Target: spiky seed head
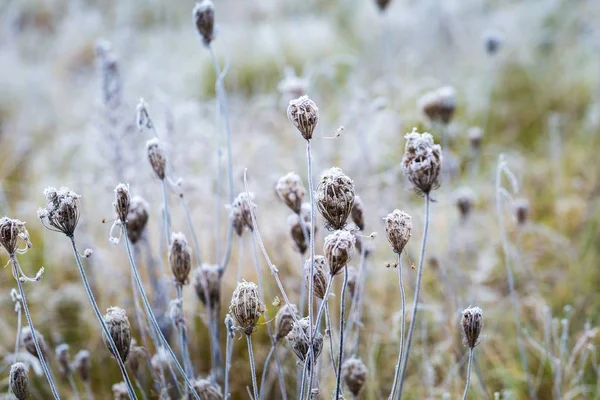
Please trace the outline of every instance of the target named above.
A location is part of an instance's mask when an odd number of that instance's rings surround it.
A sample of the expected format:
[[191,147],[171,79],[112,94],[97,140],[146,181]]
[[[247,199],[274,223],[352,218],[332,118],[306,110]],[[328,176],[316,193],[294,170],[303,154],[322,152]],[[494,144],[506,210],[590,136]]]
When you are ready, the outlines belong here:
[[345,230],[336,230],[325,238],[324,245],[324,252],[325,258],[329,267],[330,275],[333,276],[339,274],[352,258],[355,250],[355,236],[351,233]]
[[91,376],[90,374],[91,370],[90,353],[88,350],[80,350],[75,356],[73,364],[73,368],[78,374],[80,378],[83,382],[89,382]]
[[44,193],[47,203],[45,207],[38,209],[38,216],[45,227],[51,230],[63,233],[69,237],[73,236],[79,220],[80,214],[80,196],[73,191],[65,187],[58,189],[52,187],[44,189]]
[[137,243],[140,239],[148,221],[149,215],[149,205],[141,196],[135,196],[131,198],[129,210],[126,221],[127,232],[130,241],[133,244]]
[[19,400],[25,400],[30,396],[29,388],[28,369],[26,365],[20,362],[18,362],[11,365],[10,373],[9,378],[9,386],[11,391],[15,396]]
[[514,210],[516,218],[518,224],[522,226],[522,225],[526,224],[529,218],[530,209],[530,205],[528,200],[524,198],[517,198],[514,203]]
[[222,400],[223,398],[221,387],[217,384],[212,382],[208,379],[198,378],[192,381],[192,385],[199,396],[201,400]]
[[[131,327],[125,311],[121,308],[117,307],[109,307],[103,318],[112,339],[116,347],[119,356],[123,362],[126,362],[129,353],[131,341]],[[118,357],[113,352],[108,339],[105,334],[102,339],[115,358]]]
[[314,130],[318,122],[319,116],[319,111],[317,105],[305,95],[290,101],[288,106],[287,113],[289,119],[292,123],[301,133],[305,140],[310,141],[313,135]]
[[156,137],[147,141],[146,144],[147,156],[151,166],[156,175],[160,180],[164,180],[166,175],[166,156],[160,142]]
[[17,253],[24,253],[31,247],[31,243],[29,239],[29,234],[25,226],[25,223],[17,219],[8,218],[7,216],[0,218],[0,246],[4,248],[9,255],[13,255]]
[[205,45],[208,47],[214,38],[214,3],[210,0],[197,1],[193,11],[193,15],[195,26]]
[[114,400],[128,400],[130,399],[127,386],[125,382],[120,382],[112,385],[113,396]]
[[69,349],[69,345],[65,343],[58,345],[55,349],[56,358],[59,364],[62,374],[67,375],[71,372],[71,367]]
[[214,309],[220,300],[221,289],[220,280],[221,271],[218,265],[210,265],[204,264],[200,267],[197,267],[194,272],[194,288],[199,299],[206,307],[206,300],[204,294],[203,279],[206,279],[206,288],[208,292],[208,298],[211,309]]
[[483,42],[484,40],[484,48],[488,55],[492,56],[498,53],[503,43],[503,38],[501,34],[493,31],[489,31],[484,34]]
[[169,262],[176,284],[181,285],[187,284],[190,271],[191,271],[191,252],[186,238],[184,234],[180,232],[173,232],[171,238],[171,244],[169,250]]
[[135,341],[132,338],[132,343],[130,347],[127,363],[133,375],[136,376],[143,360],[147,355],[146,350],[142,347],[134,344]]
[[412,184],[416,192],[421,195],[429,194],[432,190],[437,189],[440,185],[440,173],[442,166],[442,151],[440,146],[435,144],[432,136],[428,133],[419,134],[414,127],[413,131],[405,136],[406,142],[405,153],[402,160],[402,168],[404,174]]
[[439,109],[440,119],[442,123],[447,124],[451,121],[455,112],[456,106],[456,93],[455,89],[451,86],[443,86],[437,90],[437,93],[439,101]]
[[348,270],[348,276],[347,287],[350,293],[353,298],[356,296],[359,283],[359,273],[357,269],[349,265]]
[[299,176],[292,172],[289,173],[281,177],[277,182],[275,189],[280,199],[293,211],[298,215],[301,211],[302,202],[306,192],[301,180]]
[[[310,324],[308,318],[306,317],[293,323],[291,331],[287,334],[286,339],[294,352],[300,361],[309,363],[308,368],[311,369],[311,361],[309,356],[308,356],[310,348],[309,336]],[[322,350],[323,344],[323,336],[318,330],[313,337],[313,351],[315,364]]]
[[467,134],[469,142],[470,147],[473,152],[478,152],[481,147],[483,136],[483,130],[476,126],[468,129]]
[[252,211],[256,209],[256,204],[254,204],[254,194],[252,193],[241,192],[234,200],[232,205],[230,207],[230,220],[238,236],[242,236],[245,226],[251,231],[253,230]]
[[394,252],[400,254],[410,239],[412,227],[411,216],[400,210],[396,209],[384,218],[386,234],[389,242]]
[[275,336],[276,340],[279,340],[287,336],[287,335],[292,329],[294,320],[299,318],[298,309],[294,304],[284,304],[278,311],[275,318],[276,333]]
[[481,308],[477,307],[469,307],[462,312],[461,326],[462,326],[464,334],[463,344],[468,347],[472,349],[479,344],[479,338],[481,331],[483,327],[483,316]]
[[353,357],[348,359],[343,363],[342,368],[342,376],[351,393],[356,397],[360,392],[364,386],[368,372],[367,368],[363,361],[357,358]]
[[237,323],[247,336],[252,334],[261,315],[265,312],[266,308],[260,297],[258,286],[252,282],[247,282],[238,282],[236,289],[233,293],[229,309],[229,313],[233,316]]
[[312,280],[313,290],[314,295],[320,299],[324,299],[329,276],[329,275],[325,257],[320,255],[316,255],[314,259],[313,279],[311,280],[310,277],[311,261],[310,259],[306,260],[304,268],[305,272],[304,274],[306,281],[305,283],[307,290]]
[[355,196],[353,206],[351,212],[351,219],[355,223],[359,230],[363,231],[365,227],[364,214],[364,206],[362,201],[359,196]]
[[113,204],[118,218],[121,223],[126,223],[127,219],[130,209],[131,204],[131,200],[129,192],[129,188],[125,184],[121,183],[116,186],[115,191],[115,200]]
[[465,187],[461,187],[456,190],[455,195],[455,203],[460,215],[462,221],[464,221],[468,218],[472,211],[475,201],[475,195],[472,189]]
[[[311,231],[311,222],[310,205],[304,202],[300,214],[290,214],[287,219],[288,225],[290,228],[290,234],[294,242],[296,249],[302,254],[304,254],[308,248],[307,239],[310,239]],[[305,237],[301,222],[303,221],[307,237]],[[316,225],[314,229],[316,234],[318,228]]]
[[39,359],[40,358],[36,349],[33,334],[34,333],[39,345],[41,351],[43,355],[46,360],[48,359],[48,347],[42,334],[38,330],[32,331],[29,326],[22,328],[21,333],[21,342],[24,347],[30,354]]
[[355,191],[353,182],[340,168],[334,167],[324,173],[318,185],[316,192],[317,208],[326,221],[326,227],[331,230],[338,229],[342,229],[345,225],[354,205],[355,199]]

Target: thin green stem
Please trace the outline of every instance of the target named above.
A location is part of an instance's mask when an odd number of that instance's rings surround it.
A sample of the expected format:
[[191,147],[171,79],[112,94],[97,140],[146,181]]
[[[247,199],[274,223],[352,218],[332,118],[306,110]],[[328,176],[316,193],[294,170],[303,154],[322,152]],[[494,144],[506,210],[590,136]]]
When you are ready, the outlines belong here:
[[398,278],[401,296],[401,334],[400,341],[398,358],[397,363],[395,369],[395,374],[391,392],[388,398],[390,400],[394,398],[396,393],[396,389],[398,381],[402,360],[404,346],[405,316],[406,307],[405,298],[405,293],[403,281],[402,272],[401,253],[398,253]]
[[338,363],[338,370],[336,380],[336,386],[334,399],[339,399],[341,392],[341,369],[343,361],[344,345],[344,323],[345,301],[345,296],[348,279],[348,269],[347,264],[344,268],[344,280],[342,286],[340,304],[340,335]]
[[251,374],[253,387],[254,399],[256,400],[260,399],[258,389],[256,373],[252,344],[251,337],[250,335],[246,335],[247,342],[248,348],[249,358],[251,370]]
[[470,386],[471,376],[472,362],[473,358],[474,348],[470,348],[469,351],[469,357],[468,362],[467,373],[466,384],[463,396],[463,400],[466,400]]

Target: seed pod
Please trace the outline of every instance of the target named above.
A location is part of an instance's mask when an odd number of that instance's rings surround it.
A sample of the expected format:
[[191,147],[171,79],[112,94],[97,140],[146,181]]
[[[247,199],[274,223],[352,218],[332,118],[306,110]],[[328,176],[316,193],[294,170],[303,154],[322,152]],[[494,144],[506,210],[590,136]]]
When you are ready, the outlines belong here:
[[330,274],[332,276],[339,274],[352,258],[354,254],[355,246],[355,239],[354,235],[347,231],[343,230],[336,230],[325,238],[324,245],[324,252],[326,261],[329,266]]
[[13,219],[6,217],[2,217],[0,220],[0,246],[4,248],[9,255],[13,255],[16,253],[23,253],[32,246],[29,240],[29,233],[25,227],[25,223],[17,219]]
[[437,189],[440,185],[439,177],[442,165],[442,151],[440,146],[434,144],[433,137],[428,133],[419,134],[415,128],[412,133],[407,134],[405,137],[407,139],[405,151],[402,161],[402,165],[403,173],[413,185],[416,192],[421,195],[429,194],[431,190]]
[[305,139],[305,140],[310,141],[313,135],[314,130],[318,122],[319,116],[319,111],[316,104],[306,96],[302,96],[290,101],[288,106],[287,113],[289,119],[292,123],[300,132]]
[[293,211],[297,214],[300,214],[303,199],[306,191],[299,176],[292,172],[289,173],[281,177],[277,182],[275,189],[280,199]]
[[46,207],[38,209],[38,216],[45,227],[51,230],[61,232],[69,237],[73,236],[79,220],[80,214],[80,196],[66,187],[62,187],[58,190],[50,186],[43,191],[47,201]]
[[[307,239],[310,239],[311,231],[311,224],[310,205],[304,202],[300,214],[289,214],[287,221],[290,228],[290,233],[297,250],[302,254],[304,254],[308,248]],[[305,237],[301,222],[303,220],[307,237]],[[317,231],[317,226],[315,226],[315,235]]]
[[69,349],[69,345],[65,343],[58,345],[55,349],[56,358],[60,366],[61,372],[62,374],[66,375],[70,374],[71,370],[70,359]]
[[118,218],[121,223],[126,223],[129,212],[131,201],[128,187],[125,184],[119,183],[115,189],[115,200],[113,204]]
[[202,0],[197,2],[193,10],[194,23],[198,32],[202,38],[203,42],[208,47],[214,38],[214,6],[212,1],[208,0]]
[[437,90],[437,93],[439,101],[439,113],[442,123],[447,124],[450,122],[454,114],[456,106],[456,98],[455,89],[450,86],[443,86]]
[[[314,259],[314,273],[312,281],[313,283],[313,294],[320,299],[324,298],[329,277],[328,276],[326,261],[324,256],[318,255]],[[306,260],[304,268],[305,272],[305,283],[308,290],[311,282],[310,275],[311,262],[309,258],[308,260]]]
[[[116,347],[119,356],[123,362],[126,362],[131,344],[131,327],[125,311],[118,307],[109,307],[103,318],[112,339]],[[118,357],[113,352],[107,337],[103,333],[103,340],[105,344],[114,357]]]
[[29,389],[28,369],[24,363],[18,362],[11,365],[9,380],[9,386],[11,391],[15,396],[19,400],[24,400],[28,398],[30,394]]
[[293,317],[299,318],[298,311],[297,307],[292,304],[284,304],[278,311],[276,315],[275,320],[276,332],[275,337],[277,341],[287,336],[288,333],[292,330],[293,324],[295,318]]
[[90,362],[90,352],[87,350],[80,350],[75,356],[73,364],[73,369],[76,370],[79,375],[80,379],[84,382],[89,382],[90,378],[91,363]]
[[440,118],[439,95],[434,91],[430,91],[422,95],[418,101],[418,106],[421,110],[427,117],[431,122],[437,122]]
[[158,139],[154,138],[147,141],[146,145],[147,155],[150,164],[156,175],[160,180],[164,180],[166,175],[166,157]]
[[189,249],[187,240],[184,234],[180,232],[179,233],[173,232],[171,238],[171,244],[169,250],[169,262],[176,284],[183,285],[187,284],[190,271],[191,271],[191,250]]
[[358,396],[364,385],[366,381],[366,377],[368,372],[366,366],[363,361],[357,358],[352,357],[348,359],[343,363],[342,368],[342,376],[351,393],[352,393],[354,397]]
[[128,356],[127,363],[131,371],[134,376],[138,373],[142,360],[147,356],[146,350],[142,347],[134,344],[134,340],[132,338],[132,344],[131,344]]
[[521,227],[528,221],[529,217],[529,201],[524,198],[517,198],[514,203],[515,215],[518,223]]
[[353,298],[357,295],[357,291],[359,283],[359,273],[357,269],[349,265],[348,270],[348,276],[347,287],[350,293]]
[[[292,329],[287,335],[286,338],[292,349],[300,361],[309,363],[308,368],[311,368],[309,353],[310,346],[309,335],[310,324],[308,318],[306,317],[299,320],[298,323],[294,322]],[[314,361],[316,362],[322,350],[323,344],[323,335],[317,330],[313,338],[313,347]]]
[[470,147],[473,152],[477,152],[480,150],[483,136],[483,132],[481,128],[477,127],[470,127],[467,133]]
[[258,287],[254,282],[238,282],[236,289],[233,293],[229,309],[229,313],[233,316],[246,335],[250,335],[252,334],[261,315],[265,312],[266,308],[260,298]]
[[342,229],[346,224],[347,219],[352,210],[355,200],[354,183],[340,168],[334,167],[325,172],[320,181],[316,191],[317,208],[326,221],[326,227],[331,230],[338,229]]
[[220,269],[218,265],[209,265],[203,264],[202,267],[195,268],[194,277],[194,287],[199,300],[206,306],[202,281],[205,275],[206,283],[206,287],[208,291],[208,298],[210,306],[213,310],[216,307],[220,300],[221,287],[220,282]]
[[471,213],[475,200],[475,196],[473,192],[469,187],[463,187],[456,190],[455,195],[455,203],[459,212],[462,221],[464,221],[468,218]]
[[[30,354],[39,359],[40,358],[37,352],[35,345],[31,328],[27,326],[21,329],[21,343]],[[35,330],[35,335],[37,339],[40,349],[45,359],[48,360],[48,347],[45,341],[44,337],[39,331]]]
[[[192,384],[196,392],[202,400],[222,400],[223,398],[221,387],[217,383],[213,383],[208,379],[198,378],[194,380],[193,379]],[[192,397],[190,394],[190,400]]]
[[351,220],[355,223],[359,230],[363,231],[365,227],[364,216],[364,209],[362,201],[359,196],[355,196],[354,203],[351,212]]
[[251,232],[253,229],[252,215],[251,213],[253,209],[256,209],[256,205],[253,203],[254,197],[253,193],[250,193],[250,197],[246,192],[242,192],[235,198],[233,203],[230,207],[230,220],[238,236],[243,235],[243,230],[246,226]]
[[482,310],[478,307],[469,307],[463,311],[462,315],[461,324],[463,329],[464,335],[463,344],[468,347],[472,349],[479,344],[479,338],[483,325],[483,319]]
[[396,209],[384,218],[387,238],[395,253],[400,254],[403,250],[411,236],[412,225],[411,216],[397,209]]
[[140,239],[145,228],[149,217],[149,205],[144,199],[138,196],[133,196],[131,200],[129,211],[126,221],[126,224],[128,236],[132,244],[137,243]]
[[128,400],[130,399],[127,386],[125,382],[120,382],[112,385],[113,396],[114,400]]

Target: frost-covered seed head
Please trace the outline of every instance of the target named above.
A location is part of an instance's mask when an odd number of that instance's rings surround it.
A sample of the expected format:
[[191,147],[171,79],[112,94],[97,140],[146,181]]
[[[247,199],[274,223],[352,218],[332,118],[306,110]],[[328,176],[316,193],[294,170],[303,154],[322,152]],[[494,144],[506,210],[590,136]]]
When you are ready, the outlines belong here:
[[457,189],[455,193],[455,203],[460,215],[462,221],[464,221],[468,218],[472,211],[475,200],[475,196],[474,191],[467,187],[462,187]]
[[[316,255],[314,259],[314,272],[312,281],[313,285],[313,292],[315,296],[322,300],[325,296],[326,289],[329,278],[330,279],[325,258],[325,257],[320,255]],[[305,272],[306,286],[308,290],[311,282],[310,275],[311,262],[310,259],[306,261],[304,267]]]
[[55,349],[56,358],[60,366],[61,372],[62,374],[66,375],[70,373],[71,369],[69,349],[69,345],[64,343],[59,345]]
[[357,358],[352,357],[348,359],[343,363],[342,368],[342,376],[351,393],[356,397],[360,392],[365,384],[368,371],[366,366],[363,361]]
[[46,207],[38,209],[38,216],[45,227],[51,230],[63,233],[69,237],[73,236],[80,217],[80,196],[66,187],[62,187],[58,190],[52,187],[44,189],[44,194],[47,202]]
[[182,305],[182,300],[178,298],[171,300],[169,304],[169,315],[173,323],[178,327],[184,322],[184,319]]
[[[302,254],[304,254],[308,248],[307,238],[310,239],[311,231],[311,224],[310,205],[304,202],[300,214],[290,214],[287,219],[288,224],[290,228],[290,234],[294,242],[296,249]],[[305,237],[301,222],[303,219],[307,237]],[[315,226],[315,235],[317,231],[317,226]]]
[[432,136],[428,133],[419,134],[415,129],[405,136],[406,142],[405,153],[402,160],[402,165],[403,173],[413,185],[416,192],[421,195],[429,194],[431,190],[437,189],[440,185],[440,173],[442,166],[442,150],[440,146],[435,144]]
[[[293,323],[291,331],[287,334],[286,338],[293,351],[301,362],[309,362],[308,368],[311,368],[310,361],[311,363],[310,357],[308,356],[310,348],[309,335],[310,324],[308,318],[306,317]],[[323,336],[318,330],[313,337],[313,351],[315,364],[322,350],[323,344]]]
[[30,396],[29,388],[28,369],[25,364],[18,362],[11,365],[10,373],[9,378],[9,384],[10,390],[15,396],[19,400],[25,400]]
[[483,136],[483,130],[477,126],[469,128],[467,133],[470,147],[473,152],[478,152],[481,147],[482,140]]
[[307,141],[310,141],[313,135],[314,130],[318,122],[319,116],[319,111],[317,105],[307,96],[303,96],[290,101],[288,106],[287,113],[289,119]]
[[133,339],[131,344],[128,356],[127,363],[133,375],[136,376],[138,372],[141,365],[142,361],[147,355],[146,351],[143,347],[135,345]]
[[171,238],[171,244],[169,250],[169,262],[176,284],[181,285],[187,284],[190,271],[191,271],[191,252],[186,238],[184,234],[180,232],[173,232]]
[[[40,358],[36,349],[31,328],[27,326],[22,328],[21,333],[21,342],[24,347],[30,354],[39,359]],[[37,339],[40,349],[43,355],[46,360],[48,359],[48,347],[43,336],[39,331],[35,330],[35,335]]]
[[25,223],[17,219],[8,218],[7,216],[0,218],[0,246],[4,248],[9,255],[13,255],[17,253],[24,253],[31,247],[31,243],[29,239],[29,234],[25,226]]
[[115,189],[115,200],[113,204],[119,220],[122,223],[126,223],[130,208],[131,202],[129,191],[127,185],[120,183]]
[[463,344],[468,347],[472,349],[479,344],[479,338],[483,325],[483,316],[481,308],[477,307],[469,307],[462,312],[461,326],[462,326],[464,334]]
[[192,381],[192,385],[199,396],[201,400],[222,400],[223,398],[221,387],[217,384],[212,382],[208,379],[198,378]]
[[258,287],[254,282],[238,282],[236,289],[233,293],[229,309],[229,313],[233,316],[237,323],[247,336],[252,334],[261,315],[265,312],[266,308],[264,304],[260,299]]
[[136,125],[139,130],[146,128],[150,129],[152,126],[151,120],[149,116],[147,103],[141,97],[136,108]]
[[326,261],[329,266],[330,274],[332,276],[339,274],[352,258],[354,254],[355,246],[355,238],[353,234],[344,230],[336,230],[325,238],[324,245],[324,253]]
[[331,230],[343,228],[352,210],[355,200],[354,182],[339,168],[333,167],[324,173],[317,187],[316,192],[317,208],[326,221],[326,227]]
[[208,292],[208,298],[210,306],[213,310],[219,302],[221,291],[220,278],[221,272],[218,265],[211,265],[203,264],[202,266],[195,269],[194,276],[194,288],[199,299],[206,307],[206,303],[204,295],[204,289],[201,280],[206,279],[206,288]]
[[156,137],[147,141],[146,145],[147,155],[150,164],[156,175],[160,180],[164,180],[166,175],[166,156],[160,142]]
[[287,336],[287,335],[292,329],[294,320],[299,318],[298,310],[296,306],[292,304],[284,304],[278,311],[275,318],[276,335],[275,333],[276,340],[279,340]]
[[351,220],[355,223],[359,230],[363,231],[365,227],[364,214],[364,206],[362,201],[359,196],[355,196],[353,206],[351,212]]
[[214,38],[214,3],[210,0],[200,0],[202,1],[197,1],[193,11],[194,22],[197,30],[203,41],[203,43],[208,47]]
[[130,399],[127,386],[125,382],[120,382],[112,385],[113,396],[114,400],[128,400]]
[[278,179],[275,189],[281,200],[283,200],[288,207],[298,215],[301,211],[302,201],[305,195],[305,189],[300,178],[297,174],[291,172]]
[[514,210],[516,218],[518,224],[522,226],[528,221],[529,217],[530,205],[528,200],[524,198],[517,198],[514,203]]
[[73,368],[78,374],[80,378],[83,382],[89,382],[90,378],[91,363],[90,360],[90,352],[87,350],[80,350],[75,356],[73,364]]
[[357,293],[356,290],[358,289],[359,281],[359,273],[357,269],[349,265],[348,270],[348,276],[347,287],[352,297],[355,297]]
[[137,243],[140,239],[148,221],[149,215],[149,205],[144,199],[139,196],[135,196],[131,198],[128,216],[127,214],[126,224],[128,236],[132,244]]
[[396,209],[384,218],[386,234],[389,242],[394,252],[400,254],[410,239],[412,227],[411,216],[400,210]]
[[251,231],[253,230],[252,211],[256,209],[256,204],[254,204],[254,194],[252,193],[247,194],[246,192],[241,192],[234,200],[233,204],[230,207],[230,220],[238,236],[242,236],[245,226]]
[[[117,307],[109,307],[103,318],[112,339],[116,347],[119,356],[123,362],[126,362],[129,353],[131,341],[131,327],[125,311],[121,308]],[[108,338],[103,333],[103,341],[111,353],[116,357],[111,348]]]
[[456,106],[456,93],[454,88],[450,86],[443,86],[437,90],[437,93],[439,101],[439,113],[442,123],[447,124],[450,122],[454,114]]
[[168,371],[170,367],[172,360],[168,351],[162,346],[157,349],[156,355],[155,353],[151,359],[151,365],[154,370],[159,374],[161,370],[164,371]]

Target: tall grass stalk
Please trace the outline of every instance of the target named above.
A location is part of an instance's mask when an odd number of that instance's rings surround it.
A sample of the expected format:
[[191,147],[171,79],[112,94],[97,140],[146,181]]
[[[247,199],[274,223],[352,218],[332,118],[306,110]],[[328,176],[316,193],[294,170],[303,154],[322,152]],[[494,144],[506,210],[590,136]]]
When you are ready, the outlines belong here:
[[473,358],[474,348],[470,348],[469,351],[469,356],[468,360],[467,373],[466,384],[463,396],[463,400],[466,400],[470,386],[471,374],[472,364]]
[[398,382],[399,374],[401,367],[404,346],[405,326],[405,316],[406,308],[405,293],[403,281],[402,270],[401,253],[398,253],[398,279],[401,297],[401,324],[400,322],[401,331],[399,349],[398,357],[397,362],[395,369],[394,381],[392,387],[391,392],[388,398],[390,400],[394,399]]

